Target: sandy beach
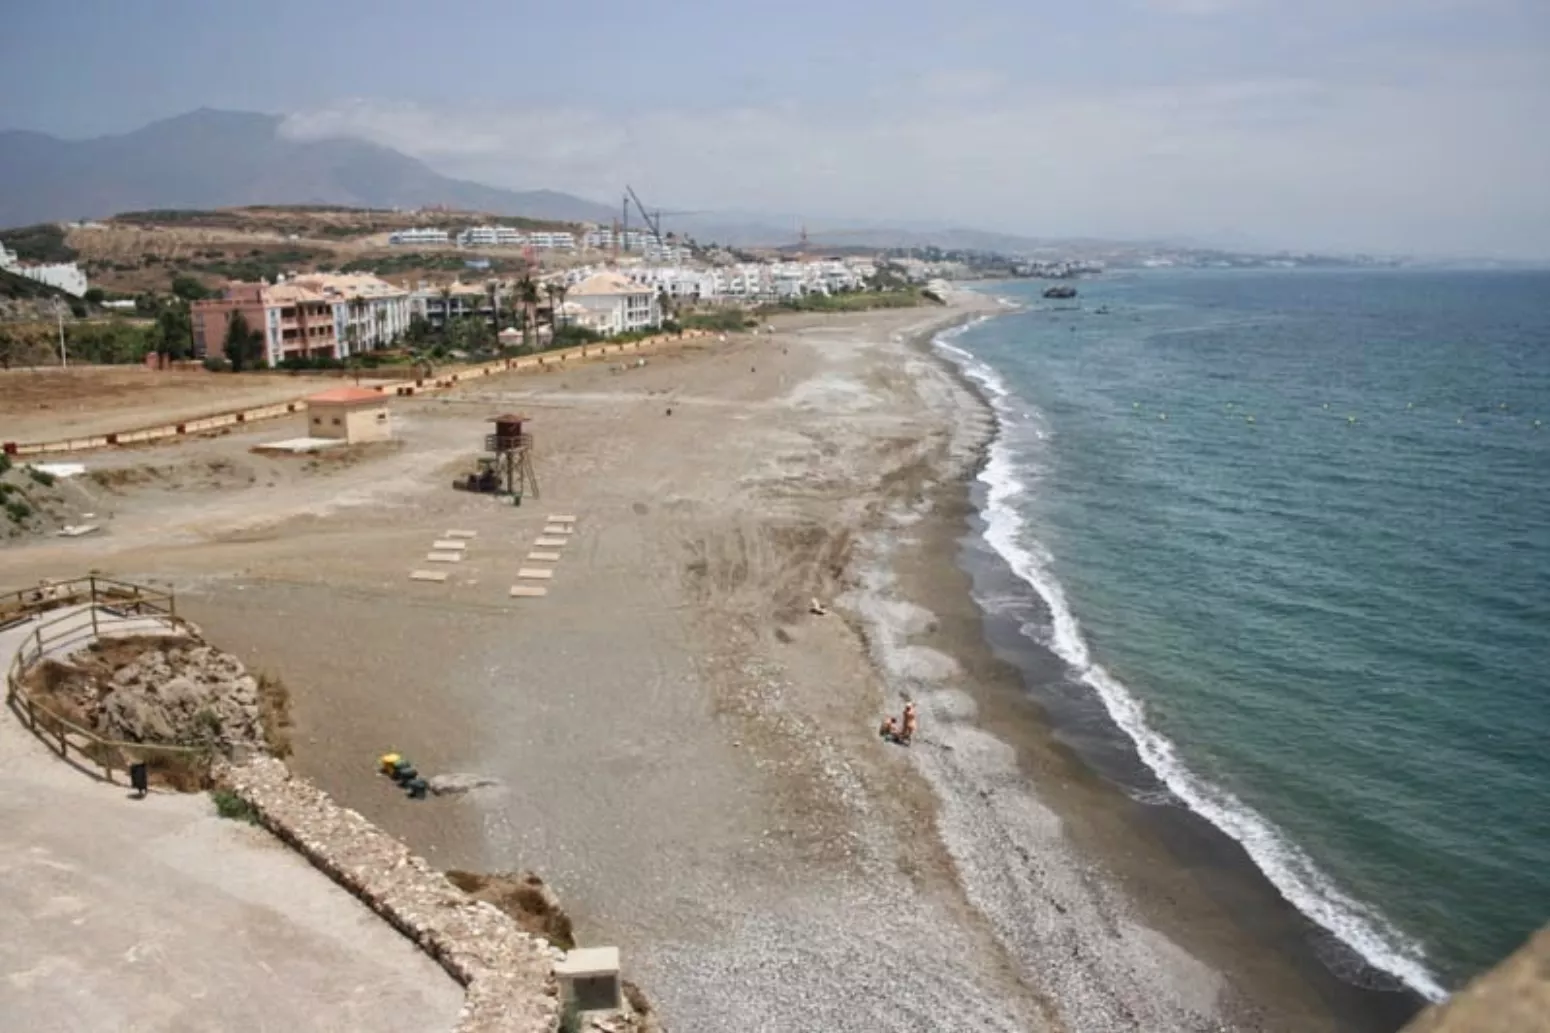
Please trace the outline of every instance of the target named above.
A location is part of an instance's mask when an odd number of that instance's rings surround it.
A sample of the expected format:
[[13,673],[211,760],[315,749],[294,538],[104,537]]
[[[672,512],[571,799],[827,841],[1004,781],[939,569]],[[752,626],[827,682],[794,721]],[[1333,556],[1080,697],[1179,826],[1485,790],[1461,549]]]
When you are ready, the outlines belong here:
[[[688,344],[627,368],[603,363],[542,375],[500,375],[437,399],[395,403],[396,445],[332,458],[260,458],[249,446],[298,432],[285,420],[239,434],[86,459],[92,491],[108,521],[102,536],[0,549],[3,587],[95,569],[169,584],[210,640],[291,686],[298,729],[295,767],[441,866],[537,870],[559,891],[585,944],[618,944],[626,967],[675,1030],[1316,1030],[1397,1028],[1391,1003],[1336,981],[1305,947],[1305,927],[1238,859],[1201,851],[1176,817],[1158,821],[1077,758],[1022,689],[1033,659],[986,622],[970,594],[971,579],[997,576],[973,547],[970,483],[993,425],[986,407],[926,346],[933,330],[995,309],[990,299],[964,293],[949,308],[778,318],[775,333]],[[477,453],[490,415],[516,410],[530,416],[542,496],[516,507],[449,489]],[[456,799],[409,802],[373,773],[375,756],[401,750],[425,772],[489,775],[501,785]],[[550,513],[577,517],[543,599],[508,596]],[[444,584],[409,582],[432,542],[454,527],[478,532]],[[879,740],[877,723],[909,697],[921,702],[923,735],[908,750]]]

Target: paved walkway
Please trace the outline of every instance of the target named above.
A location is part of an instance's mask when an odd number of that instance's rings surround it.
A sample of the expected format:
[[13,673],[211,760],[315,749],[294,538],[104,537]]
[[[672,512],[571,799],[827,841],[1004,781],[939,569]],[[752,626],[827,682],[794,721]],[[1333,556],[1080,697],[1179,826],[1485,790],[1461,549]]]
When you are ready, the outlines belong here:
[[[352,897],[258,828],[217,818],[207,796],[157,793],[142,801],[131,800],[126,786],[102,784],[65,764],[6,708],[0,712],[0,1004],[0,1028],[42,1033],[57,1031],[330,1031],[356,1030],[433,1032],[454,1027],[464,992],[434,963]],[[8,665],[28,626],[0,631],[0,665]]]

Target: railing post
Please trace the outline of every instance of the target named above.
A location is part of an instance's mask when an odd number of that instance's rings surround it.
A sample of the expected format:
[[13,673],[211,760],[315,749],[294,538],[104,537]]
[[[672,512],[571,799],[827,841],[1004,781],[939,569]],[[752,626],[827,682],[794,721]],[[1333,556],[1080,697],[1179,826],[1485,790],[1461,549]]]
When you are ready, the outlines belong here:
[[94,640],[100,636],[97,605],[95,599],[95,586],[93,592],[93,599],[89,606],[89,610],[91,618],[92,630]]
[[59,741],[59,750],[62,758],[67,757],[67,745],[66,732],[63,724],[60,724],[57,732]]

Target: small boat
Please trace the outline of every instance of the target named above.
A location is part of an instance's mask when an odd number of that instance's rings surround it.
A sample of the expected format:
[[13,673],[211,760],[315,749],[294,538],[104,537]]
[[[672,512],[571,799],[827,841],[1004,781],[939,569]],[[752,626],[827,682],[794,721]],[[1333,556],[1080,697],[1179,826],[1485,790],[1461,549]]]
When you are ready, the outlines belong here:
[[1077,296],[1077,292],[1076,288],[1068,285],[1055,285],[1044,290],[1043,297],[1047,299],[1069,299]]

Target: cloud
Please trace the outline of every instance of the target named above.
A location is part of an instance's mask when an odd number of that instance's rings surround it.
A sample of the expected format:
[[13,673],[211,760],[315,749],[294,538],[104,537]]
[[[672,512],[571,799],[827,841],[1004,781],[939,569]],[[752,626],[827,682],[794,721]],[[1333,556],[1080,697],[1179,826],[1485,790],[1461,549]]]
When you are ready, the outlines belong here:
[[889,99],[863,98],[697,110],[662,108],[624,113],[585,108],[438,108],[363,100],[328,105],[289,117],[284,130],[297,136],[358,135],[421,157],[442,171],[505,186],[554,188],[609,200],[629,181],[653,204],[676,208],[787,211],[811,217],[950,222],[1035,235],[1193,236],[1231,232],[1275,246],[1550,256],[1550,139],[1529,130],[1543,114],[1547,73],[1535,63],[1496,59],[1436,66],[1395,59],[1382,72],[1353,78],[1289,76],[1219,79],[1155,88],[1055,90],[1016,84],[988,73],[936,72]]

